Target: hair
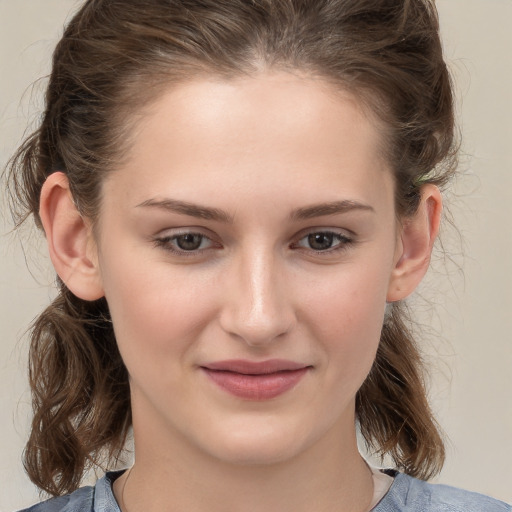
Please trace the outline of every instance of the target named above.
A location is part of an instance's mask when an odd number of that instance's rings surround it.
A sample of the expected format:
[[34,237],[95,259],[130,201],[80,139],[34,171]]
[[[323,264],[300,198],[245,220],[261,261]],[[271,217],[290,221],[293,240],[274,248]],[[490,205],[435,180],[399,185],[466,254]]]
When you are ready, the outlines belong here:
[[[385,133],[386,156],[394,173],[396,213],[402,219],[416,212],[423,183],[444,186],[455,169],[454,119],[451,81],[442,55],[437,14],[433,0],[130,0],[88,0],[73,16],[55,50],[42,121],[36,131],[24,142],[10,162],[9,183],[11,206],[18,226],[32,215],[40,228],[39,197],[44,180],[57,169],[66,173],[78,211],[93,221],[99,216],[103,176],[123,166],[136,114],[171,84],[200,76],[213,75],[228,79],[254,75],[266,70],[296,70],[324,80],[356,95],[379,119]],[[58,495],[77,489],[87,468],[114,460],[121,454],[131,424],[130,395],[127,372],[117,348],[106,299],[90,302],[75,297],[58,278],[58,297],[32,324],[29,369],[34,415],[24,456],[25,468],[34,483],[49,494]],[[409,328],[407,310],[397,302],[385,320],[375,363],[356,397],[356,416],[365,444],[380,455],[390,455],[397,469],[426,480],[441,470],[444,460],[444,444],[428,403],[422,356]]]

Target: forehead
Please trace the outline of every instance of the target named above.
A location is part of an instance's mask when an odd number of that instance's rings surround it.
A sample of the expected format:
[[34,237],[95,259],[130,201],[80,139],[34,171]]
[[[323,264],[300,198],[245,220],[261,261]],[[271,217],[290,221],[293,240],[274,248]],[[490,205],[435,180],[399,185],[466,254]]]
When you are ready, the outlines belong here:
[[377,146],[384,131],[382,124],[366,105],[353,94],[323,79],[297,73],[279,71],[267,71],[257,75],[227,79],[205,76],[173,85],[159,95],[145,109],[140,126],[143,130],[159,129],[168,124],[170,113],[173,120],[180,128],[198,131],[202,128],[209,133],[204,142],[227,135],[234,135],[230,131],[242,124],[246,128],[238,133],[238,142],[250,144],[255,138],[248,139],[244,136],[249,134],[266,133],[277,142],[285,143],[288,135],[298,134],[301,127],[303,133],[311,129],[315,130],[321,125],[324,132],[332,131],[334,136],[344,137],[343,124],[364,131],[364,138]]
[[[170,87],[146,108],[133,133],[131,147],[120,172],[111,174],[107,181],[115,181],[131,189],[125,197],[140,202],[159,194],[159,187],[191,200],[204,188],[211,193],[227,182],[240,191],[247,189],[253,194],[265,194],[271,191],[291,194],[290,185],[318,186],[319,195],[332,188],[332,197],[340,192],[339,184],[342,177],[346,191],[357,195],[357,186],[377,184],[372,174],[387,174],[381,153],[382,131],[379,124],[353,95],[322,80],[284,72],[275,72],[230,80],[199,78]],[[311,197],[312,201],[329,199]]]

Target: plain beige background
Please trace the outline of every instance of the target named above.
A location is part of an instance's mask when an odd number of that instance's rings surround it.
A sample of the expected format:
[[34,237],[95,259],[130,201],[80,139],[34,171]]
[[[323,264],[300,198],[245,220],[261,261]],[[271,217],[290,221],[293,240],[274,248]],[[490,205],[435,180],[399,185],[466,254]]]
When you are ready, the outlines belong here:
[[[449,439],[447,464],[438,480],[512,501],[512,124],[512,0],[438,0],[446,54],[457,84],[459,121],[463,135],[462,167],[467,175],[457,182],[455,192],[446,198],[464,241],[451,229],[444,229],[443,238],[449,258],[438,252],[433,270],[412,303],[420,310],[422,322],[430,333],[424,342],[433,365],[432,401]],[[0,512],[8,512],[37,501],[37,493],[22,471],[21,454],[26,437],[30,407],[25,374],[27,345],[23,333],[30,320],[50,301],[53,276],[39,235],[35,231],[27,230],[24,255],[16,238],[8,233],[10,227],[4,199],[0,194],[2,214],[0,228]],[[4,165],[19,141],[28,123],[37,119],[42,84],[32,89],[28,86],[48,71],[50,55],[69,13],[79,3],[75,0],[0,0],[0,165]],[[429,303],[436,303],[435,312],[430,309]]]

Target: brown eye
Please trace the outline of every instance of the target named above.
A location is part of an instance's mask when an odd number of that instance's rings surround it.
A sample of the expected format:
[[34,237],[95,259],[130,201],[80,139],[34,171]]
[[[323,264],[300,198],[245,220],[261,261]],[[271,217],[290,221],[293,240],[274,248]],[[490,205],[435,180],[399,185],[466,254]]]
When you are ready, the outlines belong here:
[[185,251],[191,251],[198,250],[201,246],[203,242],[204,237],[199,234],[190,233],[185,234],[181,235],[175,237],[175,242],[178,248]]
[[307,237],[310,248],[317,251],[321,251],[329,249],[332,247],[334,239],[334,233],[325,233],[319,232],[321,233],[312,233]]
[[180,234],[159,237],[154,239],[155,246],[160,247],[172,253],[179,255],[189,255],[189,256],[201,254],[205,250],[210,249],[214,247],[219,248],[218,244],[216,244],[208,237],[200,233],[190,232],[185,232]]
[[320,253],[323,252],[331,252],[346,248],[353,243],[352,239],[345,235],[334,231],[316,231],[308,234],[299,240],[294,246]]

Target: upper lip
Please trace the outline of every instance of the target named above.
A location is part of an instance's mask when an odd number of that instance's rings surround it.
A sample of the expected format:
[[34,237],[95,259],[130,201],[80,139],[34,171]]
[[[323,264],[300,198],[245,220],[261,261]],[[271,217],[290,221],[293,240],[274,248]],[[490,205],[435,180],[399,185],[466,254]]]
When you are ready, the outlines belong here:
[[247,360],[237,359],[233,360],[227,360],[208,363],[202,366],[202,367],[210,370],[225,371],[249,375],[260,375],[273,373],[281,371],[290,371],[302,369],[309,366],[302,363],[298,363],[293,361],[281,359],[272,359],[259,362],[255,362]]

